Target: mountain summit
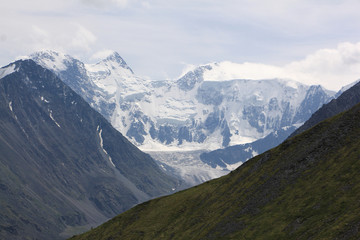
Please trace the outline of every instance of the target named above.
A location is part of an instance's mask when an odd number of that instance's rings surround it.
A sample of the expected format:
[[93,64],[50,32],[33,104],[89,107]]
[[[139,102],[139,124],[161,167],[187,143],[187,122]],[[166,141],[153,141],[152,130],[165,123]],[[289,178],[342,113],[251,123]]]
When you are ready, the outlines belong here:
[[108,56],[103,60],[101,62],[105,63],[106,62],[111,62],[119,64],[119,66],[125,69],[127,69],[131,71],[131,73],[133,73],[132,69],[131,69],[120,55],[115,50],[113,53]]

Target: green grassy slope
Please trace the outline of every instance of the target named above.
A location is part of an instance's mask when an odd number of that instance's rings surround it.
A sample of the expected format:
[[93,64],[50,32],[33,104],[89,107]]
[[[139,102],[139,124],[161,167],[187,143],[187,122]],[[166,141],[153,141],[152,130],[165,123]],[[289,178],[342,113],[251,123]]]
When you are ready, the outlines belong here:
[[360,104],[350,110],[325,121],[305,132],[284,142],[283,144],[248,161],[235,171],[226,176],[178,193],[141,204],[89,232],[71,239],[360,239],[360,211]]

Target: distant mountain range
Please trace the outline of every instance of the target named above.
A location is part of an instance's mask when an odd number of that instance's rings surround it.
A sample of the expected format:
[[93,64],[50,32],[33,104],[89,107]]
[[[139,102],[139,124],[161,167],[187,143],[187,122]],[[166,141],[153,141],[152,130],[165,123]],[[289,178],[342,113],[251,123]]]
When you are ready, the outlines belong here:
[[137,76],[120,56],[116,52],[96,64],[85,64],[70,56],[51,51],[37,52],[29,57],[45,67],[54,71],[68,85],[111,122],[113,126],[121,132],[132,142],[144,150],[212,150],[236,144],[247,143],[257,140],[285,127],[299,126],[304,122],[320,107],[331,99],[335,93],[318,86],[307,86],[294,81],[277,79],[257,81],[251,80],[205,81],[204,77],[216,70],[216,75],[221,75],[222,69],[214,64],[200,66],[185,74],[179,79],[175,81],[153,81]]
[[[114,127],[141,149],[149,153],[158,161],[159,165],[169,169],[169,171],[193,184],[199,183],[225,174],[251,157],[279,144],[296,128],[305,122],[315,111],[334,97],[335,92],[329,91],[320,86],[309,86],[289,80],[276,79],[258,80],[228,79],[233,75],[220,64],[215,63],[199,66],[186,73],[177,80],[166,80],[156,81],[137,76],[117,52],[94,64],[86,64],[68,55],[51,51],[42,51],[29,57],[44,67],[53,71],[68,85],[81,96],[95,109],[111,122]],[[236,156],[241,151],[241,156],[230,159],[205,153],[199,157],[201,153],[223,148],[240,149],[234,145],[240,145],[241,150],[236,151]],[[190,157],[184,157],[186,151]]]
[[0,235],[0,239],[62,239],[95,226],[141,202],[179,190],[179,181],[165,174],[150,156],[142,152],[134,146],[103,117],[52,72],[42,67],[31,60],[18,61],[0,69]]
[[[85,239],[207,239],[360,239],[360,201],[360,171],[360,103],[348,110],[321,122],[307,130],[285,141],[281,145],[251,159],[230,174],[178,193],[141,204],[87,233],[70,239],[76,240]],[[335,101],[325,106],[312,116],[332,115],[334,110],[342,112],[352,101],[359,93],[359,84],[345,92]]]

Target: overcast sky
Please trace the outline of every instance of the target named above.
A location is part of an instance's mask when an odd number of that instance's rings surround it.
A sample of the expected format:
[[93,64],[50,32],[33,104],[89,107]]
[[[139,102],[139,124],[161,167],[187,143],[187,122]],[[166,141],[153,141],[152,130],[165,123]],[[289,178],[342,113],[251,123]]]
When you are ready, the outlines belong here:
[[87,63],[95,62],[112,50],[117,51],[137,74],[156,79],[175,79],[190,65],[227,61],[238,64],[239,69],[245,69],[242,78],[257,78],[257,72],[261,73],[258,77],[287,77],[307,83],[321,84],[330,89],[337,89],[360,78],[360,0],[176,0],[63,0],[59,1],[47,0],[15,0],[9,1],[1,0],[0,31],[0,64],[4,66],[18,57],[43,49],[50,49],[67,53]]

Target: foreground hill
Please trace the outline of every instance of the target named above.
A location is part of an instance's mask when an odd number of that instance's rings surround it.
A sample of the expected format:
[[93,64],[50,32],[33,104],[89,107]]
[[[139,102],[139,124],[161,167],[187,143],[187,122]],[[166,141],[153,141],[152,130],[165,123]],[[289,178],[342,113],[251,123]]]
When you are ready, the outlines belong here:
[[187,190],[165,197],[146,202],[118,216],[90,232],[71,239],[359,239],[360,215],[360,158],[360,105],[357,105],[348,111],[324,121],[307,131],[286,141],[277,147],[248,161],[228,175]]
[[41,67],[31,60],[16,62],[0,69],[0,213],[0,239],[58,239],[73,235],[76,229],[83,231],[99,224],[139,203],[154,197],[170,193],[176,189],[177,181],[164,174],[150,156],[142,152],[134,146],[108,123],[106,119],[94,110],[78,95],[63,83],[54,73]]

